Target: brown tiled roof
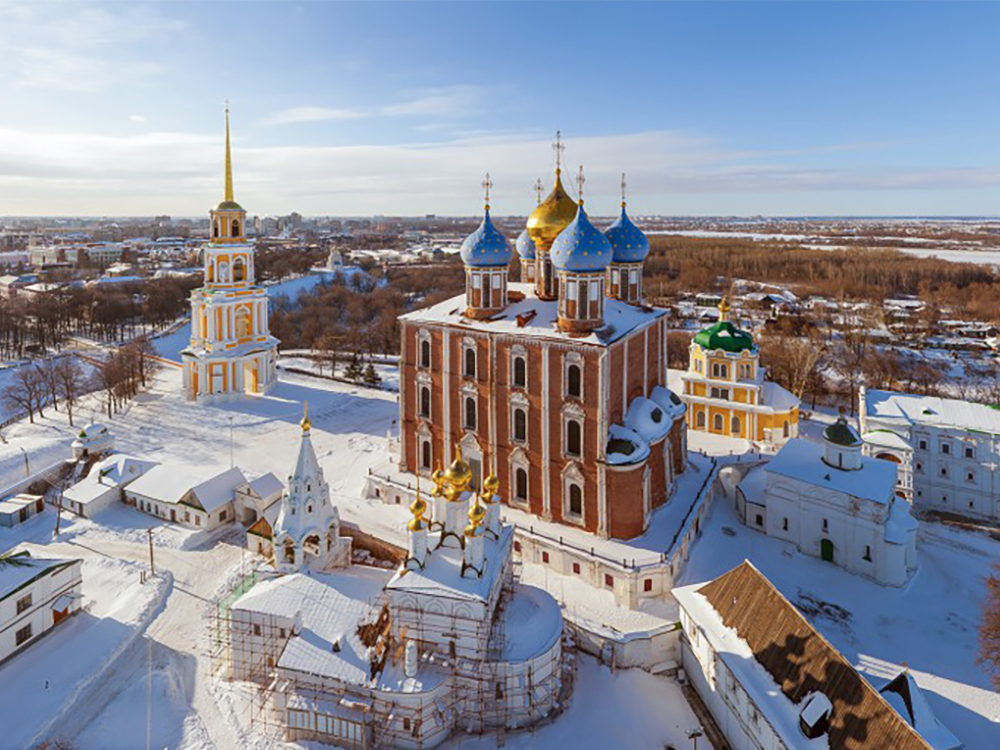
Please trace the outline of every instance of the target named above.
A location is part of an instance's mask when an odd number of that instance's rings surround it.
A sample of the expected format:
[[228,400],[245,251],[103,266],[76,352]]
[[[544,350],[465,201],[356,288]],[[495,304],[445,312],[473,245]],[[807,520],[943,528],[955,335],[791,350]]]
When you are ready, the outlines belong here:
[[272,528],[266,517],[262,516],[247,529],[247,533],[259,536],[269,540],[273,538]]
[[746,562],[697,590],[707,599],[727,627],[733,629],[752,651],[756,659],[772,677],[792,704],[797,704],[811,692],[821,691],[834,705],[828,735],[830,750],[932,750],[920,736],[851,665],[753,565]]

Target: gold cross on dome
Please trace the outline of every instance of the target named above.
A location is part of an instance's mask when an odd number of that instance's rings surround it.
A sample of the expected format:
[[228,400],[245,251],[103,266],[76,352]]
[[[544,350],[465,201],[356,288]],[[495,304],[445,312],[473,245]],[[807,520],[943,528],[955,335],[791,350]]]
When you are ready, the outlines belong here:
[[490,204],[490,192],[493,185],[489,173],[487,172],[483,181],[481,185],[484,190],[485,202],[486,208],[488,211]]
[[584,174],[584,168],[580,164],[577,177],[578,195],[578,201],[581,206],[584,202],[583,196],[584,194],[584,185],[586,181]]
[[621,175],[621,183],[620,181],[622,207],[625,208],[626,198],[626,189],[627,185],[624,171]]
[[544,187],[542,180],[539,177],[534,184],[534,189],[536,193],[536,204],[541,204],[541,197]]
[[565,146],[562,142],[561,137],[561,131],[557,130],[555,140],[552,145],[555,156],[556,166],[557,173],[561,171],[562,152],[565,150]]

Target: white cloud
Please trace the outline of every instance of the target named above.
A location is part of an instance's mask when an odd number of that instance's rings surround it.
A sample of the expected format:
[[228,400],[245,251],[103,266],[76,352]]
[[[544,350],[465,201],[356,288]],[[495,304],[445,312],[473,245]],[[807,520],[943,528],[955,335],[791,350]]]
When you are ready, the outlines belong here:
[[129,121],[137,123],[143,123],[146,121],[146,117],[142,115],[138,114],[133,114],[129,116]]
[[[473,214],[479,211],[482,173],[490,171],[494,184],[493,206],[498,215],[524,214],[534,206],[533,182],[539,176],[550,185],[552,170],[549,136],[521,133],[477,133],[446,142],[387,145],[250,147],[241,139],[233,145],[237,196],[254,213],[361,214]],[[569,138],[565,156],[566,188],[575,193],[571,178],[580,163],[586,165],[588,205],[596,216],[615,212],[620,172],[628,172],[630,203],[635,213],[669,212],[701,206],[701,213],[724,213],[738,195],[742,205],[766,206],[767,195],[815,195],[823,206],[830,195],[850,196],[859,191],[920,191],[977,189],[1000,183],[1000,171],[993,169],[828,168],[811,163],[807,156],[790,166],[785,155],[729,149],[711,139],[669,130],[610,136]],[[219,198],[222,188],[222,141],[218,135],[160,132],[118,137],[80,133],[46,135],[20,130],[0,130],[0,203],[5,214],[153,214],[200,215]]]
[[315,106],[302,106],[283,110],[268,118],[264,122],[269,125],[273,125],[308,122],[346,120],[365,117],[367,113],[358,109],[343,109]]
[[483,86],[463,85],[417,90],[410,99],[396,104],[386,106],[381,109],[382,114],[393,117],[424,117],[463,116],[478,112],[489,88]]

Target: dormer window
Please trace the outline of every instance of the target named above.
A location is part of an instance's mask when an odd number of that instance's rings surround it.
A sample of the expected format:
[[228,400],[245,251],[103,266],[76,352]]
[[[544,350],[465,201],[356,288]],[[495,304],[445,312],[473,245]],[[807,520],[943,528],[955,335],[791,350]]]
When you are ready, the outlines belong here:
[[833,708],[828,698],[823,693],[815,692],[806,696],[802,703],[799,718],[799,727],[805,737],[809,739],[814,739],[822,736],[828,731]]

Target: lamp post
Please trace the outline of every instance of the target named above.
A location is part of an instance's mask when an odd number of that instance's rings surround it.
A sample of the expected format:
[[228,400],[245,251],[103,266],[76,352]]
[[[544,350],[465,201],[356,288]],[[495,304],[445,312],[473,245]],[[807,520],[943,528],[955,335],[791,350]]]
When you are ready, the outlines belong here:
[[695,730],[689,733],[688,738],[693,741],[693,749],[697,750],[698,743],[697,742],[700,737],[704,736],[702,730]]
[[22,453],[24,458],[26,477],[30,477],[31,473],[30,472],[30,464],[28,455],[25,449],[19,446],[19,449]]

